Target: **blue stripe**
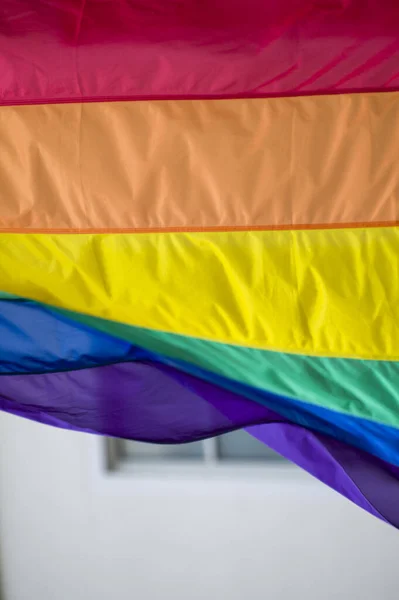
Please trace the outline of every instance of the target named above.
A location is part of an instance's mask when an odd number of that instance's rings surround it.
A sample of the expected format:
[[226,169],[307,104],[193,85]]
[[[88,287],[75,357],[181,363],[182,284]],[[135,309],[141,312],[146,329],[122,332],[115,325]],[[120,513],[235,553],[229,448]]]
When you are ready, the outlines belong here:
[[169,365],[221,387],[232,391],[270,408],[295,423],[330,436],[371,453],[399,467],[399,430],[390,426],[317,406],[298,399],[274,394],[239,383],[180,360],[168,358],[143,349],[128,342],[67,318],[45,306],[28,300],[0,300],[0,374],[26,374],[80,369],[126,361],[145,361]]
[[132,354],[132,347],[129,342],[104,334],[94,329],[88,329],[53,312],[47,307],[31,301],[19,299],[20,300],[0,300],[0,374],[21,374],[73,370],[128,360],[136,357]]

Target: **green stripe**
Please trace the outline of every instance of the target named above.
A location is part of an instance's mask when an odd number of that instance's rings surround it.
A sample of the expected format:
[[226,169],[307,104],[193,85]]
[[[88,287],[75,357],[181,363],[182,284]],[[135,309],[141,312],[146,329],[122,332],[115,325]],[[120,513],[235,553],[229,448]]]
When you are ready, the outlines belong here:
[[7,300],[20,299],[20,296],[15,295],[7,292],[1,291],[0,292],[0,300]]
[[[165,356],[186,361],[207,370],[244,384],[358,417],[364,418],[395,427],[399,427],[399,362],[318,357],[274,352],[208,341],[191,337],[140,328],[58,308],[50,307],[53,312],[58,312],[66,317]],[[0,291],[0,298],[13,299],[18,297]]]
[[395,427],[399,427],[399,362],[316,357],[282,353],[212,342],[195,338],[140,328],[60,309],[53,309],[69,318],[125,340],[154,352],[189,362],[197,366],[241,383],[351,415],[368,419]]

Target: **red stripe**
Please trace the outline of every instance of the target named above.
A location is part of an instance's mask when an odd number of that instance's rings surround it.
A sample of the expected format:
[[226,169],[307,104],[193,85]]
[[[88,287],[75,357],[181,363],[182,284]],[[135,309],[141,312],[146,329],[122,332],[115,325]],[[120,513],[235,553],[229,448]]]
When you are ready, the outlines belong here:
[[168,2],[161,0],[146,0],[142,2],[90,0],[66,0],[50,3],[46,0],[2,0],[0,18],[0,103],[62,102],[79,100],[167,98],[248,97],[317,93],[374,91],[399,88],[397,75],[399,58],[399,2],[395,0],[354,0],[343,2],[336,0],[285,0],[281,2],[266,0],[187,0]]

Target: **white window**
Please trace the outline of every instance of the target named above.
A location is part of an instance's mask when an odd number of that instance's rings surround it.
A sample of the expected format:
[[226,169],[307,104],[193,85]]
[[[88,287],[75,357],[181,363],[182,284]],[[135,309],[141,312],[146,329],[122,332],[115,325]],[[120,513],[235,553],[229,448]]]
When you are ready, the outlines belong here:
[[124,459],[141,462],[179,462],[186,461],[195,462],[210,461],[214,462],[249,461],[260,461],[281,460],[281,457],[255,438],[242,429],[213,438],[202,441],[184,444],[168,445],[149,444],[138,442],[126,441],[122,442],[120,450]]
[[107,456],[109,470],[141,475],[151,474],[156,476],[181,475],[188,472],[192,473],[211,472],[216,476],[226,472],[230,474],[249,469],[269,468],[288,464],[286,460],[244,430],[239,430],[213,438],[192,443],[171,445],[153,444],[122,440],[109,440]]

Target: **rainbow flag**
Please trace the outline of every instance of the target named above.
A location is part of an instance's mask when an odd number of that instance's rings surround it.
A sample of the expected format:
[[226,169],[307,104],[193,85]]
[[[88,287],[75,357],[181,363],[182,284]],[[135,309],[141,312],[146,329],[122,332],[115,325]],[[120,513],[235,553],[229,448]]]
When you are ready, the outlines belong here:
[[399,527],[399,3],[395,0],[182,0],[177,2],[112,0],[1,0],[0,21],[0,409],[60,427],[149,442],[176,443],[193,441],[242,428],[379,518]]

